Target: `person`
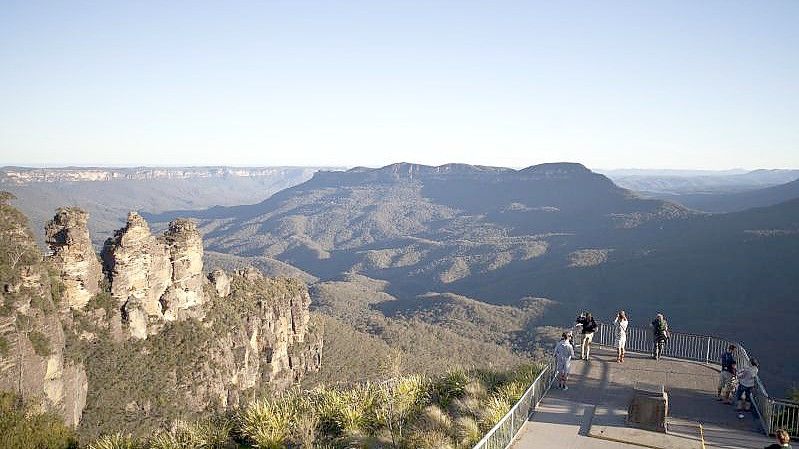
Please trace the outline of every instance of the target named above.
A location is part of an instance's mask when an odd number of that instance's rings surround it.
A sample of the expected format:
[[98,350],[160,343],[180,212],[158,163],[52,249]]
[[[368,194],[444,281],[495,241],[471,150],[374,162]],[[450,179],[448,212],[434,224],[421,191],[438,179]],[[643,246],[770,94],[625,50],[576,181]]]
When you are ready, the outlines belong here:
[[717,390],[717,400],[721,401],[726,399],[722,396],[722,391],[729,391],[729,386],[735,374],[733,370],[733,367],[736,363],[734,356],[734,351],[737,349],[735,345],[731,344],[721,356],[721,368]]
[[[749,409],[753,400],[752,395],[758,373],[759,367],[758,361],[753,357],[750,361],[750,366],[742,368],[738,376],[738,387],[736,391],[737,406],[737,410],[739,413],[738,417],[743,419],[744,415],[743,412]],[[744,394],[746,399],[744,401]]]
[[621,310],[617,315],[614,321],[615,335],[615,345],[617,349],[617,363],[623,363],[625,354],[625,350],[627,335],[628,320],[625,311]]
[[737,391],[738,384],[737,373],[737,365],[735,361],[733,361],[730,368],[732,375],[727,385],[726,384],[722,390],[721,395],[725,404],[731,404],[732,400],[733,392]]
[[669,337],[668,323],[662,313],[658,313],[652,323],[653,331],[653,359],[658,360],[662,354],[664,345]]
[[791,449],[792,447],[790,444],[790,437],[787,431],[783,429],[776,430],[775,436],[777,441],[778,442],[765,447],[764,449]]
[[571,359],[574,355],[574,351],[573,347],[569,342],[570,332],[564,332],[560,341],[556,345],[555,350],[556,364],[556,368],[558,375],[559,387],[564,390],[568,390],[567,382],[570,369],[570,365]]
[[598,326],[591,313],[589,312],[585,312],[576,319],[577,325],[581,326],[582,341],[581,342],[581,358],[584,360],[588,360],[590,356],[590,346],[595,332]]

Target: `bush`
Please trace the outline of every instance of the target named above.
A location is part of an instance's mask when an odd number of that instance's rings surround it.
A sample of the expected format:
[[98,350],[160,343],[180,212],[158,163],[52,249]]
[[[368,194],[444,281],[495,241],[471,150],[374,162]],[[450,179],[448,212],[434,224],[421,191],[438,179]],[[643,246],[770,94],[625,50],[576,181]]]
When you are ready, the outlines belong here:
[[37,411],[35,407],[24,405],[17,395],[5,392],[0,392],[0,446],[4,449],[73,449],[77,448],[77,438],[73,431],[62,422],[61,418],[51,413]]
[[150,440],[148,449],[221,449],[229,446],[232,426],[229,420],[223,419],[207,420],[190,423],[183,421],[175,421],[170,431],[160,431]]
[[238,421],[241,434],[258,449],[283,449],[291,434],[291,425],[295,412],[292,402],[288,397],[283,396],[270,400],[262,399],[252,402],[239,414]]
[[86,448],[88,449],[143,449],[144,445],[129,434],[115,433],[117,434],[106,435],[101,437]]
[[10,344],[7,339],[3,336],[0,336],[0,356],[5,357],[7,357],[10,351]]
[[50,346],[50,342],[47,336],[42,333],[38,331],[32,331],[28,334],[28,338],[31,343],[36,354],[42,357],[47,357],[51,355],[52,351]]

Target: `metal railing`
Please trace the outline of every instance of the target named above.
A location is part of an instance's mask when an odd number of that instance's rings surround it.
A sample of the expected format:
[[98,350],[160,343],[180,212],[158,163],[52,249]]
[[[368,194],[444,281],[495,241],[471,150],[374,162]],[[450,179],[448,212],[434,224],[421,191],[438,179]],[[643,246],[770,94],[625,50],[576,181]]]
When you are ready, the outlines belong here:
[[554,362],[550,361],[543,365],[541,371],[535,380],[525,392],[521,398],[499,422],[476,444],[473,449],[507,449],[519,431],[551,387],[554,379]]
[[[739,368],[750,366],[750,357],[745,348],[737,342],[716,337],[669,331],[670,338],[663,348],[661,355],[674,358],[716,364],[721,354],[732,344],[736,346],[735,358]],[[785,429],[793,436],[799,435],[799,403],[787,400],[770,397],[759,377],[757,377],[752,402],[760,419],[763,430],[772,435],[777,429]],[[633,327],[627,327],[626,351],[652,354],[654,349],[652,329]],[[599,327],[594,335],[593,342],[601,346],[615,347],[615,325],[606,323],[598,323]],[[579,335],[575,335],[575,343],[578,343]]]

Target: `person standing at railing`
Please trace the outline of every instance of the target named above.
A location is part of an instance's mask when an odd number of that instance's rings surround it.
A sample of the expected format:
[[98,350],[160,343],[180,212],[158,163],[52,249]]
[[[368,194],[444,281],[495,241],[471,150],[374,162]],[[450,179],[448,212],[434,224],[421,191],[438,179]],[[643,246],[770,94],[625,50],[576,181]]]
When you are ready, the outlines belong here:
[[736,375],[735,370],[736,361],[734,357],[734,351],[736,350],[736,346],[731,344],[721,356],[721,370],[719,376],[719,381],[717,391],[717,401],[728,400],[732,393],[731,388],[733,379]]
[[594,334],[598,326],[591,313],[589,312],[585,312],[576,319],[577,326],[581,326],[582,341],[581,344],[581,358],[584,360],[588,360],[590,356],[590,348]]
[[571,360],[574,355],[574,349],[571,343],[569,342],[571,334],[570,332],[564,332],[561,339],[555,346],[556,369],[558,374],[559,387],[564,390],[568,390],[567,381],[570,370]]
[[750,367],[745,367],[741,369],[738,375],[738,380],[739,384],[736,392],[738,417],[742,419],[745,417],[743,412],[750,409],[753,399],[753,392],[757,377],[759,368],[758,361],[754,358],[750,358]]
[[617,349],[617,363],[623,363],[625,354],[625,350],[627,335],[628,320],[626,316],[626,312],[622,310],[617,315],[614,321],[615,339],[615,345]]
[[663,314],[658,313],[652,323],[653,333],[653,358],[658,361],[663,351],[663,347],[669,338],[668,324]]

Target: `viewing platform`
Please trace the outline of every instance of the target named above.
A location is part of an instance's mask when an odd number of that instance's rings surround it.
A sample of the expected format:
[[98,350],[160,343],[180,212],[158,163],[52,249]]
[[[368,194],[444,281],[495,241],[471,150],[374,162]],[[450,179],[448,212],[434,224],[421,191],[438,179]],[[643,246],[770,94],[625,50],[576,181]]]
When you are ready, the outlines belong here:
[[[799,433],[799,403],[770,397],[758,378],[754,389],[752,409],[739,419],[735,406],[718,401],[716,395],[720,368],[717,361],[721,354],[732,342],[712,337],[673,332],[660,360],[654,360],[651,355],[652,343],[651,329],[628,328],[627,351],[624,363],[616,363],[616,349],[611,347],[614,333],[611,325],[601,323],[595,335],[589,360],[572,360],[567,391],[557,388],[553,362],[546,363],[540,375],[508,413],[473,449],[534,449],[538,448],[587,449],[642,447],[667,449],[690,448],[736,449],[761,448],[775,442],[769,435],[782,427],[795,436]],[[640,429],[627,424],[628,409],[637,384],[662,388],[668,394],[668,411],[666,419],[667,433]],[[749,355],[740,344],[734,355],[740,369],[749,365]],[[574,351],[579,356],[579,344]]]
[[[615,351],[609,349],[594,347],[589,361],[573,360],[568,390],[564,391],[556,387],[551,388],[510,447],[514,449],[557,448],[568,449],[634,447],[683,448],[762,448],[774,441],[764,435],[758,417],[747,412],[744,419],[738,419],[734,405],[727,405],[715,399],[719,372],[716,367],[702,363],[665,358],[655,361],[649,355],[629,353],[622,364],[617,363]],[[637,429],[626,425],[627,409],[636,381],[664,386],[669,396],[668,434]]]

